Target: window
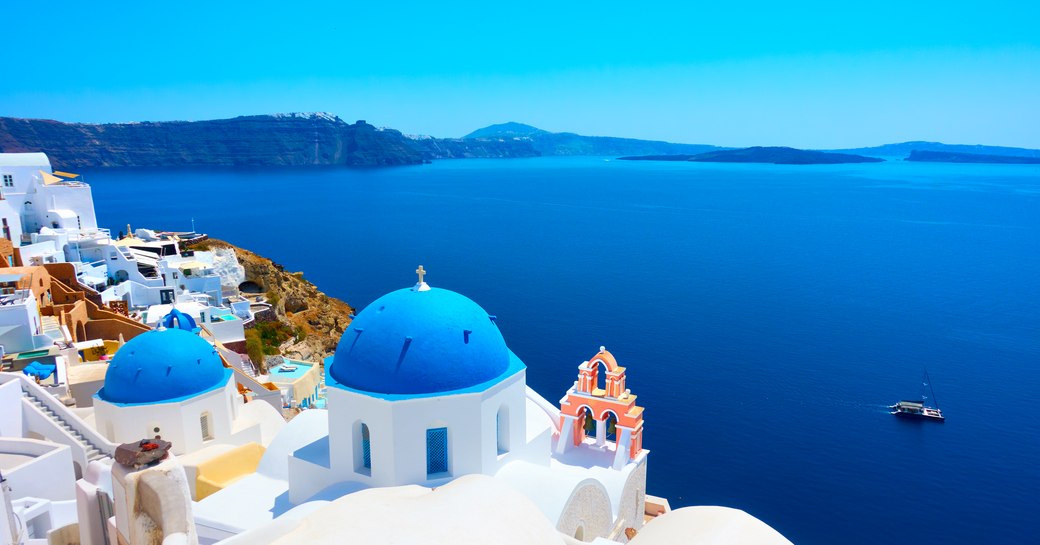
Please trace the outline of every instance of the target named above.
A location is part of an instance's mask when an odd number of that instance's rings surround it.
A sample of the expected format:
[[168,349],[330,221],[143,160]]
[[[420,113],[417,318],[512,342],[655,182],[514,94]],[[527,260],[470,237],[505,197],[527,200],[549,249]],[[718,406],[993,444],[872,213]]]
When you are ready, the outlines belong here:
[[205,441],[211,440],[215,437],[213,437],[211,421],[211,415],[208,411],[201,414],[200,419],[200,423],[202,434],[202,439]]
[[506,454],[509,450],[509,418],[508,407],[504,406],[499,409],[496,418],[496,426],[497,448],[498,454]]
[[[11,240],[11,233],[7,218],[2,218],[2,227],[3,235],[7,240]],[[42,284],[42,278],[41,280],[41,286]]]
[[448,473],[448,431],[446,427],[427,429],[426,433],[427,447],[427,477]]
[[3,177],[3,186],[6,187],[14,187],[13,175],[11,174],[4,174]]
[[370,433],[367,424],[362,424],[362,443],[363,467],[370,470],[371,468],[371,454]]

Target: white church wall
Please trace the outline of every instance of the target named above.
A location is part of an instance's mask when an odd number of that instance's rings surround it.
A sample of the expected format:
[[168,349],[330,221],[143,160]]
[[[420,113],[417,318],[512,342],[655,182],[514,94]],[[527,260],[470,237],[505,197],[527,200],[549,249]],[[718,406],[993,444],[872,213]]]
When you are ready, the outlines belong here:
[[[327,399],[329,430],[329,443],[331,451],[336,453],[331,460],[333,475],[337,481],[354,480],[372,486],[391,486],[398,483],[396,467],[392,460],[395,452],[393,415],[389,401],[355,393],[331,386],[327,391]],[[355,445],[354,431],[362,423],[367,424],[370,432],[371,471],[358,471],[361,458],[361,444]]]
[[[481,473],[492,475],[505,463],[527,452],[525,448],[526,404],[525,371],[522,371],[485,392],[480,403],[481,427],[481,441],[479,447],[481,455]],[[501,410],[503,418],[500,431],[499,414]]]
[[[461,394],[399,401],[393,404],[393,430],[394,444],[404,446],[396,451],[395,462],[398,484],[414,483],[436,486],[462,475],[482,472],[481,461],[481,444],[483,440],[480,407],[481,394]],[[442,427],[447,428],[448,451],[447,456],[448,472],[427,475],[427,430]]]
[[[229,385],[184,401],[133,405],[116,405],[99,398],[95,399],[95,420],[101,433],[114,443],[128,443],[158,435],[173,444],[172,451],[177,455],[196,451],[209,444],[224,443],[240,444],[246,442],[260,440],[259,426],[252,426],[233,436],[228,391],[234,381],[229,381]],[[208,441],[203,438],[201,416],[208,411],[213,438]]]
[[180,411],[181,407],[180,403],[167,403],[136,405],[116,405],[99,398],[94,398],[95,420],[99,432],[109,440],[117,444],[133,442],[158,435],[173,444],[173,453],[178,454],[185,452],[185,439]]

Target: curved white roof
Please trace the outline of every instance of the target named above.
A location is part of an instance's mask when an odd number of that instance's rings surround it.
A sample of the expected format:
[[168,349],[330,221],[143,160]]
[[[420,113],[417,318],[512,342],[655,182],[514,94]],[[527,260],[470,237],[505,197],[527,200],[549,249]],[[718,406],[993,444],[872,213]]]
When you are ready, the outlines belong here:
[[792,545],[790,541],[768,525],[745,512],[737,509],[715,506],[684,507],[649,521],[629,543],[633,545],[670,545],[674,543],[683,543],[693,545],[727,545],[739,543],[746,543],[760,545]]
[[0,153],[0,166],[17,167],[44,167],[48,172],[51,171],[51,164],[46,154],[41,152],[35,152],[31,153]]

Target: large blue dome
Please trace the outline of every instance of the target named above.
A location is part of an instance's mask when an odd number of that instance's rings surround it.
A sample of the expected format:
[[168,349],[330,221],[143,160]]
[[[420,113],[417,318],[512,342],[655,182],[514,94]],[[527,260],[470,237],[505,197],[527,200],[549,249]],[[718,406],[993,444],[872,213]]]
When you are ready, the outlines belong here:
[[128,404],[159,403],[191,397],[224,386],[232,371],[225,368],[214,347],[197,335],[181,329],[166,329],[146,332],[130,340],[116,352],[106,372],[104,384],[97,394],[100,399],[113,403]]
[[519,360],[512,356],[500,332],[486,311],[470,299],[452,291],[434,288],[422,290],[411,288],[392,292],[376,300],[357,315],[343,334],[328,369],[331,385],[378,394],[420,395],[463,390],[511,375],[523,367]]

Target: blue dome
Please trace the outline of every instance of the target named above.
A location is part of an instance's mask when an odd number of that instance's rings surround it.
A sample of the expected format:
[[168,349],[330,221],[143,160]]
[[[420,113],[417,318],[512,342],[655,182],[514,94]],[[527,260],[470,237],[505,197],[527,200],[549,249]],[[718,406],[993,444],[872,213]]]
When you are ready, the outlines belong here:
[[190,397],[224,386],[232,372],[225,368],[214,347],[195,334],[179,329],[166,329],[146,332],[130,340],[116,352],[106,372],[104,384],[97,394],[100,399],[113,403],[134,404],[167,402]]
[[357,315],[343,334],[328,369],[332,385],[379,394],[429,394],[454,391],[473,387],[515,373],[522,365],[509,351],[501,334],[485,310],[471,300],[453,291],[433,288],[425,291],[404,289],[392,292],[376,300]]
[[195,321],[191,316],[186,314],[175,308],[173,308],[169,313],[160,320],[160,322],[165,328],[170,329],[176,328],[192,332],[198,327]]

